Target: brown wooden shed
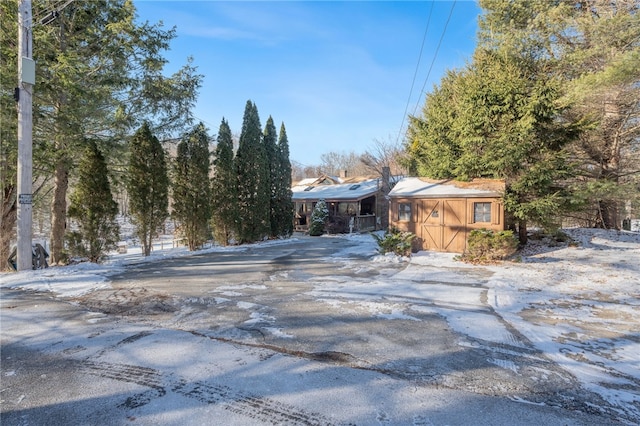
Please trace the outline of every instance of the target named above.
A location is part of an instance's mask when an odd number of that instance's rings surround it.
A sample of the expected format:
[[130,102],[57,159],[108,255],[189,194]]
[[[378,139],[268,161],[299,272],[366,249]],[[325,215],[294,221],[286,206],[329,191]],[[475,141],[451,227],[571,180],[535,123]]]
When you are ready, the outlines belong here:
[[505,190],[505,182],[500,180],[478,179],[468,182],[462,182],[451,180],[434,180],[423,178],[412,177],[400,180],[389,194],[390,200],[389,214],[390,226],[416,234],[413,250],[429,250],[460,253],[465,252],[468,236],[471,230],[484,228],[497,231],[505,229],[504,207],[501,198]]

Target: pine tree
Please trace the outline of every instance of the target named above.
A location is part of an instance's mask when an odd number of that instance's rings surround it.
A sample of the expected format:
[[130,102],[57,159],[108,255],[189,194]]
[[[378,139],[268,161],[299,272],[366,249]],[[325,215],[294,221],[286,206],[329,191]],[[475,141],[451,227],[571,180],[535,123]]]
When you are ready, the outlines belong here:
[[253,242],[262,240],[270,234],[269,209],[269,203],[270,199],[268,167],[267,158],[262,138],[262,132],[257,107],[249,100],[246,105],[243,120],[243,124],[238,148],[235,160],[238,186],[238,214],[239,218],[238,237],[240,243]]
[[540,64],[541,75],[554,76],[562,81],[560,103],[566,106],[557,120],[578,125],[582,131],[567,147],[577,166],[571,189],[576,198],[572,202],[585,208],[583,215],[586,225],[617,229],[621,223],[621,212],[623,204],[640,199],[637,142],[640,137],[640,104],[640,17],[637,1],[606,1],[588,0],[575,2],[557,1],[517,2],[492,0],[481,0],[480,5],[484,10],[479,22],[479,45],[494,50],[508,51],[518,56],[529,58]]
[[87,256],[91,262],[97,262],[103,259],[108,251],[115,249],[119,236],[119,229],[116,219],[118,207],[112,196],[105,159],[94,141],[90,140],[78,167],[78,183],[70,198],[69,217],[75,219],[78,224],[83,254]]
[[[164,67],[167,61],[163,56],[176,34],[175,30],[137,20],[134,2],[127,0],[70,1],[60,8],[51,25],[35,25],[31,26],[38,68],[36,79],[37,96],[33,98],[33,172],[47,174],[42,178],[53,185],[49,193],[51,210],[50,258],[52,265],[64,260],[64,237],[67,230],[67,204],[71,182],[78,178],[73,174],[83,152],[85,138],[100,138],[102,153],[109,163],[114,147],[123,148],[121,143],[147,119],[153,121],[153,128],[167,133],[180,129],[192,119],[191,113],[202,78],[190,62],[167,77]],[[12,97],[12,87],[4,75],[15,75],[16,57],[5,56],[6,50],[15,51],[17,1],[0,1],[1,30],[0,75],[2,79],[2,96]],[[0,240],[16,225],[12,210],[13,199],[5,197],[3,201],[3,220]],[[32,16],[37,19],[50,13],[54,7],[50,1],[34,1]],[[2,102],[0,107],[10,106],[11,120],[16,122],[15,105]],[[11,129],[15,124],[3,119],[1,129]]]
[[278,178],[279,160],[276,130],[273,119],[269,116],[263,135],[263,143],[268,167],[269,189],[269,211],[270,233],[270,238],[277,238],[279,234],[278,218],[276,213],[277,209]]
[[173,217],[179,221],[182,235],[187,239],[189,250],[193,251],[200,247],[209,237],[208,225],[211,215],[211,205],[209,173],[210,166],[209,139],[204,124],[200,123],[190,132],[185,135],[177,147],[177,155],[173,170]]
[[133,221],[136,226],[136,233],[142,245],[144,255],[149,257],[152,245],[152,241],[168,216],[168,194],[169,180],[165,153],[159,140],[152,133],[146,121],[141,128],[137,131],[131,140],[127,190],[129,195],[129,205]]
[[460,72],[447,74],[440,89],[427,97],[423,119],[412,119],[410,134],[412,139],[409,150],[417,170],[428,177],[466,180],[474,178],[497,178],[506,180],[505,208],[518,222],[521,242],[526,242],[527,221],[554,227],[568,197],[558,183],[568,176],[569,170],[564,147],[577,135],[573,126],[555,120],[561,110],[557,104],[560,95],[558,82],[543,75],[538,68],[539,63],[509,53],[478,49],[473,62]]
[[309,229],[309,236],[319,236],[323,234],[326,223],[329,216],[329,212],[325,200],[319,200],[316,204],[312,212]]
[[294,206],[292,200],[292,169],[289,154],[289,145],[285,126],[283,122],[281,125],[277,149],[278,162],[275,173],[275,200],[274,217],[273,221],[277,223],[275,235],[279,237],[290,237],[293,232],[293,226]]
[[[17,58],[15,42],[17,38],[17,18],[18,8],[15,2],[0,2],[0,53],[0,81],[3,85],[0,94],[0,204],[0,271],[11,268],[5,259],[9,259],[11,251],[11,242],[15,239],[17,212],[17,187],[16,172],[18,144],[17,137],[17,124],[16,104],[12,91],[8,90],[15,77]],[[34,175],[38,172],[34,170]],[[35,150],[34,155],[38,152]]]
[[223,245],[227,245],[236,236],[238,223],[238,219],[237,204],[238,200],[237,193],[237,179],[233,156],[233,142],[230,128],[227,121],[223,118],[218,132],[214,163],[214,175],[212,181],[212,228],[214,236],[217,242]]

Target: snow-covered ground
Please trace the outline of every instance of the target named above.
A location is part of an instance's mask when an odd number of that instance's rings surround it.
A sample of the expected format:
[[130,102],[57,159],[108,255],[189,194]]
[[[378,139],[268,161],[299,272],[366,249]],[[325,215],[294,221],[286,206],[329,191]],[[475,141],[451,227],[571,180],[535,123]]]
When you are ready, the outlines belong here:
[[[456,260],[456,255],[421,251],[409,260],[388,256],[373,256],[370,263],[372,268],[384,268],[387,262],[407,262],[407,267],[393,277],[393,289],[385,282],[370,283],[360,295],[353,288],[349,289],[352,299],[355,293],[362,308],[389,318],[411,319],[411,310],[380,309],[382,295],[388,301],[402,292],[409,297],[413,291],[422,291],[411,283],[430,282],[429,292],[438,292],[437,281],[462,284],[475,281],[479,274],[488,277],[485,286],[489,305],[515,330],[529,340],[542,352],[576,377],[585,388],[600,395],[613,406],[640,419],[640,331],[640,234],[636,233],[585,229],[565,230],[578,244],[552,246],[533,241],[522,254],[520,261],[488,266],[467,265]],[[173,248],[171,242],[163,242],[148,259],[141,256],[139,247],[129,247],[126,254],[113,253],[103,265],[81,264],[13,274],[0,275],[1,285],[54,293],[61,297],[76,296],[109,286],[108,276],[138,262],[153,262],[172,257],[191,255],[185,248]],[[472,309],[459,309],[468,301],[470,307],[476,306],[481,288],[461,285],[453,295],[444,285],[435,305],[427,309],[446,318],[450,326],[461,333],[483,340],[513,344],[512,332],[494,316]],[[332,289],[331,278],[327,277],[327,285],[314,296],[331,304],[343,303],[336,297],[350,285],[337,277]],[[352,249],[359,254],[375,254],[375,241],[368,235],[348,236],[360,243]],[[248,250],[253,246],[213,247],[204,251]],[[348,261],[351,251],[336,252],[329,261]],[[259,244],[280,244],[285,241],[273,241]]]
[[[541,247],[524,257],[521,263],[508,263],[490,268],[496,272],[489,282],[489,301],[497,312],[548,356],[575,376],[588,389],[599,394],[615,406],[638,407],[640,403],[640,234],[589,229],[574,229],[567,232],[579,243],[576,247],[561,247],[557,249]],[[640,419],[640,413],[636,408],[635,413]]]

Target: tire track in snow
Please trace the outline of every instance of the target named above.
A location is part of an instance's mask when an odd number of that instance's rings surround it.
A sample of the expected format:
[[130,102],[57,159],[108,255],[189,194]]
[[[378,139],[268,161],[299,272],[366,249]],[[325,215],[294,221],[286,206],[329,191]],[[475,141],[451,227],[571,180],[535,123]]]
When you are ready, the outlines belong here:
[[85,372],[99,377],[111,379],[122,382],[131,383],[150,388],[149,390],[128,397],[119,407],[125,409],[135,409],[150,403],[155,399],[161,398],[169,391],[176,393],[185,397],[195,399],[205,404],[214,404],[223,406],[225,410],[265,423],[296,425],[331,425],[335,424],[328,418],[318,413],[306,411],[293,406],[246,392],[238,391],[224,385],[219,385],[202,381],[196,381],[190,382],[183,378],[174,379],[153,368],[124,364],[88,361],[84,361],[82,365]]

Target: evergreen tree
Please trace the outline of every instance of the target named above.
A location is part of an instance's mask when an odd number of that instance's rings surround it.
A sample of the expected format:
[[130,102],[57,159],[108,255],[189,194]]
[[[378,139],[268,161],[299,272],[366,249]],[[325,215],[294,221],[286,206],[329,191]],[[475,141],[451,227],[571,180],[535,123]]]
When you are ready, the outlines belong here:
[[70,204],[68,215],[76,220],[79,226],[79,232],[82,242],[80,246],[91,262],[97,262],[103,259],[108,251],[115,249],[119,236],[119,229],[116,219],[118,207],[112,196],[105,159],[94,141],[89,141],[78,167],[78,183],[70,198]]
[[263,134],[263,142],[268,169],[269,187],[269,208],[270,238],[277,238],[279,235],[279,226],[276,215],[277,209],[278,179],[278,171],[280,164],[278,153],[277,137],[276,130],[273,119],[269,115]]
[[136,226],[136,233],[142,245],[144,255],[149,257],[152,245],[152,241],[168,216],[168,193],[169,181],[165,153],[159,140],[152,133],[146,121],[141,128],[137,131],[131,140],[127,190],[129,195],[129,205],[133,221]]
[[17,18],[18,8],[15,2],[0,1],[0,81],[0,141],[0,211],[0,272],[10,268],[6,260],[10,258],[11,246],[11,241],[15,238],[18,202],[16,172],[18,144],[17,137],[17,124],[16,103],[13,97],[13,84],[16,74],[17,52],[16,44],[17,36]]
[[190,132],[185,135],[177,147],[177,155],[173,169],[173,217],[180,222],[181,233],[187,240],[188,246],[191,251],[198,249],[209,237],[208,223],[211,217],[211,205],[209,173],[210,166],[209,139],[204,123],[200,123]]
[[323,234],[325,226],[329,216],[329,212],[325,200],[319,200],[316,204],[314,208],[310,219],[309,234],[311,236],[319,236]]
[[[587,1],[560,5],[548,12],[547,20],[553,22],[551,39],[555,41],[555,49],[562,53],[555,73],[567,80],[564,102],[571,106],[563,116],[564,120],[586,123],[585,129],[580,136],[570,147],[572,156],[579,161],[579,177],[573,181],[572,190],[587,209],[584,216],[595,219],[590,225],[611,229],[619,229],[622,223],[625,202],[634,202],[637,206],[640,201],[640,151],[638,147],[640,139],[640,24],[640,4],[636,1]],[[555,37],[560,33],[567,37]]]
[[547,78],[539,71],[537,62],[505,52],[478,49],[473,62],[462,71],[448,73],[441,87],[428,96],[423,118],[411,120],[409,152],[412,158],[414,169],[431,178],[452,178],[464,180],[483,177],[504,179],[507,184],[507,192],[504,197],[506,210],[518,221],[521,241],[526,241],[527,222],[532,221],[542,225],[556,226],[558,215],[566,201],[566,195],[558,183],[569,175],[564,146],[577,135],[572,125],[567,125],[556,120],[561,111],[557,105],[559,94],[558,81]]
[[545,64],[544,75],[553,75],[562,81],[562,104],[568,106],[559,119],[582,127],[582,133],[567,148],[578,166],[578,173],[573,182],[572,191],[577,198],[574,202],[584,202],[586,218],[597,218],[589,224],[609,228],[618,228],[621,222],[620,211],[625,202],[640,199],[638,188],[640,181],[640,158],[636,144],[640,136],[640,84],[640,15],[637,1],[609,1],[588,0],[575,2],[561,1],[543,1],[513,2],[498,0],[481,0],[480,5],[484,11],[480,20],[479,45],[494,49],[507,50]]
[[277,227],[275,235],[279,237],[290,237],[293,232],[294,205],[292,201],[292,170],[289,151],[289,145],[285,126],[283,122],[281,125],[277,149],[278,162],[275,173],[275,181],[276,181],[274,218],[273,220],[277,223]]
[[235,238],[238,224],[237,202],[238,204],[236,171],[234,165],[233,141],[231,131],[227,121],[223,118],[218,132],[214,163],[214,175],[212,181],[212,229],[216,241],[223,245],[227,245],[231,240]]
[[238,186],[238,214],[239,218],[238,237],[240,243],[260,241],[270,235],[269,208],[270,196],[269,171],[267,157],[262,139],[262,132],[257,108],[254,103],[249,100],[246,104],[240,138],[235,160]]
[[[129,0],[94,0],[68,2],[60,7],[52,24],[31,26],[34,58],[38,65],[33,103],[33,148],[34,182],[51,184],[51,264],[62,261],[67,209],[69,182],[75,180],[74,171],[83,150],[86,137],[101,138],[96,141],[109,164],[114,148],[124,152],[123,140],[145,120],[151,120],[154,131],[180,131],[191,119],[191,111],[202,79],[190,62],[171,75],[166,77],[163,68],[167,60],[162,56],[177,33],[149,23],[141,23],[135,19],[135,5]],[[15,51],[17,28],[17,1],[0,1],[2,38],[0,60],[3,96],[12,97],[14,85],[4,75],[15,75],[16,55],[5,56],[6,50]],[[3,220],[0,233],[4,237],[16,224],[12,212],[13,197],[4,197],[2,201]],[[15,103],[0,102],[3,131],[16,125]],[[51,12],[54,5],[48,1],[35,1],[33,5],[34,22]],[[5,176],[12,181],[5,189],[13,187],[14,176]],[[0,246],[0,259],[4,249]],[[45,175],[42,180],[37,173]]]

